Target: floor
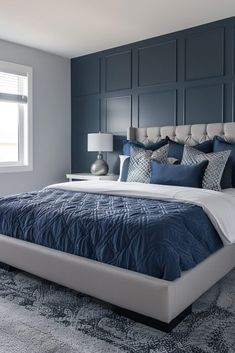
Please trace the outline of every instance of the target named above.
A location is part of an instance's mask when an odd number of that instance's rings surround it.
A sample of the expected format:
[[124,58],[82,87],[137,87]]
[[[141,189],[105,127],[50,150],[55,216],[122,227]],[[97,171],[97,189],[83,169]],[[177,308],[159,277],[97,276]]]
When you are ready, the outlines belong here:
[[73,291],[17,270],[8,271],[0,268],[0,353],[111,353],[131,352],[136,353],[235,353],[235,269],[197,301],[193,306],[193,313],[189,316],[169,334],[166,334],[117,315],[113,310],[112,306],[88,296]]

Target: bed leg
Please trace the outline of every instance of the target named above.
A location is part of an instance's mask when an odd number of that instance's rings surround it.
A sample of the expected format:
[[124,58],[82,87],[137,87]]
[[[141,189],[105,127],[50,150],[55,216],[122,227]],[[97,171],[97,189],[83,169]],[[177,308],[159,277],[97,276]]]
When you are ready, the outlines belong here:
[[169,323],[166,323],[161,321],[132,311],[115,306],[114,311],[119,315],[124,316],[131,319],[135,321],[154,328],[167,333],[171,332],[172,330],[192,312],[192,305],[188,307]]

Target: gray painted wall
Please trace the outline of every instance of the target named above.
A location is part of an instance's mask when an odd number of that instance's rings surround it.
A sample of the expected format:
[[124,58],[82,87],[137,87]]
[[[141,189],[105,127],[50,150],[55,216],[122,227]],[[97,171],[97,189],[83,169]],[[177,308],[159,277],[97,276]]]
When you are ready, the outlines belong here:
[[25,65],[32,66],[33,70],[33,172],[4,173],[0,173],[0,196],[10,194],[26,191],[37,190],[49,184],[58,182],[65,181],[65,174],[70,171],[71,165],[71,110],[70,99],[71,95],[70,90],[70,60],[65,58],[27,47],[0,40],[0,60],[3,60]]

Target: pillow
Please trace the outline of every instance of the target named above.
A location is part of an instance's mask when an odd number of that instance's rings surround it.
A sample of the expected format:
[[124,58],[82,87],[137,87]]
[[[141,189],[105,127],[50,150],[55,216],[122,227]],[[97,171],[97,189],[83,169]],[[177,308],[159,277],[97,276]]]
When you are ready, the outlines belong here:
[[128,173],[129,164],[130,160],[130,157],[125,155],[119,155],[120,161],[120,171],[118,180],[119,182],[122,181],[126,181]]
[[168,157],[175,158],[181,161],[182,158],[184,145],[176,142],[170,139],[168,140],[169,148]]
[[221,189],[223,189],[232,188],[233,186],[232,180],[233,170],[233,162],[230,153],[230,155],[225,166],[225,167],[221,180]]
[[131,154],[127,177],[126,181],[128,182],[132,182],[149,183],[150,177],[150,163],[152,152],[151,150],[147,150],[133,145],[132,147],[131,145]]
[[157,160],[158,162],[163,163],[167,163],[168,155],[169,146],[170,145],[166,144],[161,147],[157,149],[152,152],[151,159]]
[[164,138],[166,139],[162,139],[154,143],[150,144],[146,146],[146,149],[154,151],[168,144],[168,138]]
[[[131,155],[128,168],[128,172],[127,176],[126,181],[131,182],[136,182],[149,183],[151,170],[150,167],[150,163],[151,159],[156,160],[161,163],[167,163],[168,148],[168,144],[167,144],[154,151],[145,149],[133,144],[130,148],[130,153]],[[124,176],[122,180],[124,182]]]
[[167,159],[167,163],[170,164],[180,164],[180,161],[177,159],[173,157],[168,157]]
[[226,188],[235,187],[235,144],[226,142],[225,140],[218,136],[215,136],[213,142],[213,151],[216,152],[230,150],[231,152],[230,156],[225,168],[224,174],[222,178],[222,188]]
[[206,167],[207,167],[209,161],[203,161],[197,164],[191,165],[182,165],[162,164],[156,161],[152,160],[151,163],[151,176],[150,183],[154,184],[171,185],[199,188],[203,187],[202,186],[202,182]]
[[124,140],[123,143],[123,155],[130,156],[131,154],[131,146],[135,146],[145,149],[145,145],[142,143],[137,141],[129,140]]
[[226,151],[215,153],[209,153],[207,154],[197,150],[194,148],[188,146],[184,146],[183,157],[181,163],[183,165],[192,165],[200,162],[204,160],[208,160],[209,162],[204,175],[202,185],[203,188],[217,191],[221,191],[221,187],[220,182],[228,159],[231,151]]
[[[172,157],[178,159],[180,162],[182,159],[184,148],[184,144],[181,144],[172,140],[169,138],[168,137],[169,149],[168,157]],[[213,152],[213,142],[212,140],[208,140],[194,146],[190,146],[196,149],[205,153],[208,153]]]
[[136,146],[145,149],[154,151],[162,147],[168,143],[168,139],[166,138],[152,144],[146,145],[146,147],[143,143],[133,140],[124,140],[123,145],[123,155],[131,156],[131,146]]
[[206,153],[212,153],[213,151],[213,140],[207,140],[203,142],[193,146],[191,146],[199,151]]

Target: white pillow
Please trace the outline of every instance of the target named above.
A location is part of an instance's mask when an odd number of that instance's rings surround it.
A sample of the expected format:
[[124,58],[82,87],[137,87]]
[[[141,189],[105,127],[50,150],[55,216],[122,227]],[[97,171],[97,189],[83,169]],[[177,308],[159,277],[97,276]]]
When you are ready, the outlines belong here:
[[124,155],[119,155],[120,161],[120,168],[119,177],[117,181],[119,181],[120,183],[121,179],[123,166],[125,160],[129,158],[130,158],[130,156]]

